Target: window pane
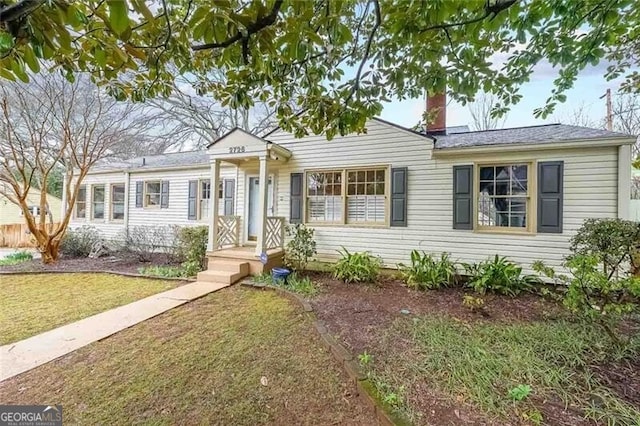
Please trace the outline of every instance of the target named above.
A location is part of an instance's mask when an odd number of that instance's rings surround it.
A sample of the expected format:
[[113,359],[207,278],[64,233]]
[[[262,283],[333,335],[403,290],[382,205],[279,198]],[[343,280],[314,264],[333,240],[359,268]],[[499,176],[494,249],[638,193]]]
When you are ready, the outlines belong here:
[[385,180],[385,171],[383,170],[377,170],[376,173],[376,181],[379,182],[384,182]]
[[375,180],[375,171],[371,170],[366,172],[366,178],[367,182],[374,182]]
[[96,219],[103,219],[104,217],[104,203],[94,203],[93,206],[93,217]]
[[494,167],[492,166],[490,167],[481,167],[480,170],[480,180],[494,181]]
[[515,165],[504,165],[480,167],[480,176],[477,213],[477,225],[485,226],[527,228],[528,190],[528,166],[520,164]]
[[123,203],[125,198],[125,190],[124,185],[116,185],[112,186],[112,202],[117,203]]
[[349,195],[355,195],[356,193],[356,184],[353,184],[349,183],[347,189],[348,190],[347,193]]
[[82,202],[86,201],[86,188],[84,185],[80,187],[78,191],[77,200],[78,202]]
[[104,186],[94,186],[93,189],[93,201],[96,202],[104,202],[104,198],[105,192]]
[[86,216],[86,204],[83,202],[76,204],[76,217],[79,218],[85,218]]
[[146,191],[151,194],[154,193],[160,193],[160,182],[147,182],[147,186]]
[[113,207],[112,219],[116,220],[120,220],[124,219],[124,204],[114,204]]

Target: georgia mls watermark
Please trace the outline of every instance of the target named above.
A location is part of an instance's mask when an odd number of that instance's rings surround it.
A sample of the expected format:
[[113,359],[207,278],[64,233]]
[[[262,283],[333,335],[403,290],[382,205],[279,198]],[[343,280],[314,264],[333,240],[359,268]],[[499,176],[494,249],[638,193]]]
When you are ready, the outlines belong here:
[[0,426],[62,426],[62,405],[0,405]]

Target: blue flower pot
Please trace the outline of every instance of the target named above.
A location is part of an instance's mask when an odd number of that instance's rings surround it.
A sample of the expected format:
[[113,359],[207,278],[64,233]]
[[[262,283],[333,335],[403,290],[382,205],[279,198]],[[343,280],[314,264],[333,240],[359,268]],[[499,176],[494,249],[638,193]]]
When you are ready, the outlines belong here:
[[291,271],[285,268],[280,268],[276,267],[271,270],[271,274],[274,281],[277,282],[282,281],[286,283],[287,277],[290,275]]

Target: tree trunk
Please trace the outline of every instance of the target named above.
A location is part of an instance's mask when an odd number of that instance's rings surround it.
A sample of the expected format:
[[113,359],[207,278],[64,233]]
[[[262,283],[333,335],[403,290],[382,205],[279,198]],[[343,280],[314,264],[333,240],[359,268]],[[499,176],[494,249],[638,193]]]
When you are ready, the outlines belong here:
[[42,242],[38,242],[38,250],[40,251],[42,258],[42,262],[45,264],[52,264],[57,262],[59,258],[59,241],[47,239],[46,241]]

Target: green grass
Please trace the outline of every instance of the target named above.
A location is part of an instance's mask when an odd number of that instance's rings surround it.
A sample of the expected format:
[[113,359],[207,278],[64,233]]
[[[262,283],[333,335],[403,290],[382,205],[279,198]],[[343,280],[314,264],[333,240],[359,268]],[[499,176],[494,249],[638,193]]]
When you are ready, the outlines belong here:
[[[469,325],[446,317],[426,316],[412,320],[403,319],[396,321],[386,334],[385,345],[391,345],[399,339],[407,338],[412,349],[391,355],[383,367],[379,362],[370,369],[375,380],[392,389],[410,388],[416,380],[427,380],[432,386],[453,398],[459,397],[492,415],[504,417],[526,413],[536,413],[535,401],[542,401],[552,397],[559,398],[567,405],[582,411],[591,418],[609,424],[639,424],[640,411],[624,402],[597,381],[589,367],[596,363],[640,354],[640,339],[636,339],[626,350],[616,349],[601,330],[592,326],[561,321],[547,322],[501,324],[479,323]],[[513,401],[514,388],[531,386],[531,394],[518,401]],[[407,415],[416,416],[411,406],[403,404]]]
[[268,424],[339,424],[364,425],[374,424],[375,420],[363,413],[361,403],[348,389],[346,375],[321,343],[313,328],[313,318],[302,314],[295,304],[273,292],[252,290],[236,286],[209,295],[79,350],[70,355],[0,384],[0,401],[13,404],[53,400],[64,407],[65,422],[69,424],[218,424],[241,425]]
[[25,250],[12,253],[1,259],[0,260],[0,266],[9,266],[18,264],[23,263],[29,261],[33,259],[33,255]]
[[286,283],[282,280],[274,281],[271,275],[267,273],[260,274],[252,277],[253,282],[282,288],[292,292],[297,293],[306,297],[313,297],[319,293],[319,288],[309,277],[300,275],[294,272],[288,276]]
[[150,295],[173,288],[178,284],[168,281],[126,277],[109,274],[25,274],[5,276],[0,279],[0,300],[2,304],[0,311],[0,344],[11,343],[106,310],[129,303]]

